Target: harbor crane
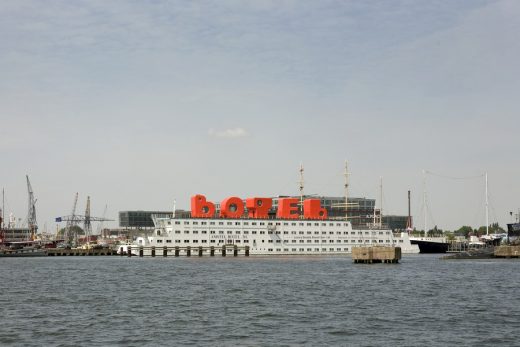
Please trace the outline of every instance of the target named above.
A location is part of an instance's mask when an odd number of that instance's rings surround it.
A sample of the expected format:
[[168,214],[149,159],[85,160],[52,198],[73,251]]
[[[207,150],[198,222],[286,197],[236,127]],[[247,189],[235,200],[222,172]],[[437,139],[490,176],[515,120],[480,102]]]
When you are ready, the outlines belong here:
[[27,223],[31,239],[33,241],[38,228],[37,224],[36,213],[36,207],[35,207],[37,199],[34,198],[34,193],[31,186],[28,175],[26,175],[27,184],[28,192],[28,208]]
[[89,242],[92,233],[91,222],[98,222],[113,221],[112,219],[108,219],[104,217],[95,217],[91,216],[90,209],[90,196],[87,197],[87,203],[85,213],[84,215],[78,215],[75,213],[77,205],[78,193],[76,193],[71,214],[67,216],[57,217],[55,222],[67,222],[67,224],[64,233],[64,238],[66,243],[71,244],[73,243],[78,244],[78,235],[77,230],[73,227],[81,223],[83,223],[86,241]]

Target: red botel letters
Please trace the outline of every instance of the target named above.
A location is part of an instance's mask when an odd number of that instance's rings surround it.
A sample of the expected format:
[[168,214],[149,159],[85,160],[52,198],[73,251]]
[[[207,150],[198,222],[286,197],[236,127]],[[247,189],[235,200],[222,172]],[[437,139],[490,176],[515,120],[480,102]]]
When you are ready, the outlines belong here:
[[327,211],[326,209],[321,207],[321,203],[319,199],[306,199],[303,204],[304,208],[304,218],[307,219],[326,219],[327,217]]
[[244,207],[242,199],[235,197],[228,197],[221,202],[220,209],[220,218],[241,218],[244,213]]
[[256,197],[254,198],[250,198],[246,199],[246,205],[248,212],[248,218],[268,218],[268,212],[272,206],[272,198],[260,198]]
[[195,218],[210,218],[214,216],[215,212],[215,205],[211,202],[206,201],[205,196],[201,195],[196,195],[191,197],[191,216]]
[[[268,213],[272,206],[272,199],[255,197],[246,199],[245,206],[242,199],[238,197],[228,197],[221,202],[220,209],[220,218],[244,218],[245,207],[248,211],[247,218],[269,218]],[[194,218],[211,218],[215,216],[215,207],[214,203],[207,201],[205,195],[195,195],[191,197],[191,216]],[[299,199],[295,198],[279,198],[278,203],[277,218],[286,219],[296,219],[300,218],[298,205]],[[306,199],[303,203],[303,219],[326,219],[328,215],[326,209],[321,207],[320,199]]]
[[289,219],[298,219],[299,216],[298,211],[298,199],[294,198],[281,198],[278,202],[278,207],[277,216],[278,218]]

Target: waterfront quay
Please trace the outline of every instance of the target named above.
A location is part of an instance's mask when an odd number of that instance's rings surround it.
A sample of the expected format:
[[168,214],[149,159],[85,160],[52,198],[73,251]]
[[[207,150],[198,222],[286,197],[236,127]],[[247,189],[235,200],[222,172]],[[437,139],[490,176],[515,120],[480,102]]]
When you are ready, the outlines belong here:
[[[176,257],[181,256],[214,256],[218,255],[224,257],[228,255],[235,257],[241,255],[248,257],[250,254],[250,246],[227,245],[220,247],[211,246],[209,247],[201,247],[203,246],[195,247],[187,246],[183,247],[179,246],[173,247],[138,246],[132,247],[133,246],[120,247],[117,252],[121,256],[125,255],[129,257],[136,256],[141,257],[148,256],[152,257],[161,256],[163,257],[172,256]],[[137,254],[133,253],[135,249]]]
[[68,249],[52,248],[46,250],[47,256],[106,256],[117,255],[117,251],[110,249],[106,248],[100,249]]
[[228,255],[233,256],[237,256],[241,255],[245,256],[249,256],[249,246],[241,247],[234,245],[229,246],[215,247],[153,247],[133,247],[129,246],[121,247],[116,250],[112,249],[50,249],[46,250],[46,256],[113,256],[117,255],[131,257],[151,257],[160,256],[165,257],[172,256],[176,257],[181,256],[224,256]]

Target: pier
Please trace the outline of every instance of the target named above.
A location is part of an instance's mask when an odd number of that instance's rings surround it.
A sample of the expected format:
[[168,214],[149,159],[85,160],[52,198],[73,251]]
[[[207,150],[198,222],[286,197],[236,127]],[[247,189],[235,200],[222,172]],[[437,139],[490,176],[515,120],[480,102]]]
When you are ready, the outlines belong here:
[[512,246],[507,245],[503,246],[499,246],[495,247],[494,252],[494,256],[497,258],[519,258],[520,256],[520,246],[516,245],[517,246]]
[[47,256],[108,256],[117,255],[117,251],[110,249],[106,248],[102,249],[64,249],[55,248],[46,250]]
[[356,247],[352,248],[352,258],[355,264],[356,263],[370,264],[375,263],[397,263],[401,258],[401,247],[375,247]]

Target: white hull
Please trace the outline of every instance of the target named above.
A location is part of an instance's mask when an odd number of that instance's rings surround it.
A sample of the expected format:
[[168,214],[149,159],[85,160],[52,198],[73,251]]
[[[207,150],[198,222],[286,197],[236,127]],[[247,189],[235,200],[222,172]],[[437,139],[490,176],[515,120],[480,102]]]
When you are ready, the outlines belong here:
[[245,254],[246,245],[251,256],[326,255],[334,256],[351,254],[354,247],[378,246],[392,246],[401,247],[401,251],[406,254],[419,253],[419,246],[411,244],[407,232],[395,236],[390,230],[378,229],[364,229],[356,230],[352,229],[350,222],[340,220],[266,219],[249,219],[169,218],[155,218],[156,227],[152,234],[138,237],[132,245],[132,254],[139,255],[140,246],[144,256],[150,256],[152,247],[156,249],[156,256],[161,256],[165,246],[168,256],[174,255],[177,247],[179,255],[188,255],[188,246],[192,256],[197,256],[200,247],[204,255],[210,255],[210,248],[214,248],[215,255],[221,255],[223,246],[225,246],[227,255],[233,255],[233,249],[235,245],[239,255]]

